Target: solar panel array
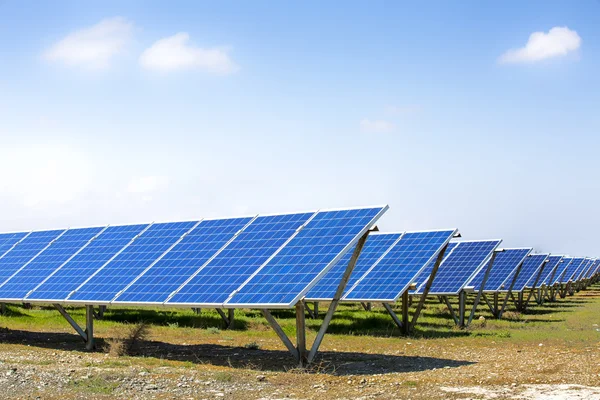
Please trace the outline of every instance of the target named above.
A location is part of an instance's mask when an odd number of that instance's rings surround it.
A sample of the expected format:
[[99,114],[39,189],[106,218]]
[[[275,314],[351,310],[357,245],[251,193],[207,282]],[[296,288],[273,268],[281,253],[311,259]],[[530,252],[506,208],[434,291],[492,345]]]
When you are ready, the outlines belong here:
[[[539,286],[541,275],[545,269],[549,255],[550,254],[531,254],[524,261],[518,276],[512,289],[513,292],[522,292],[527,288],[534,288]],[[510,276],[508,280],[513,279]]]
[[223,305],[229,301],[248,306],[288,307],[294,304],[342,257],[355,246],[358,241],[388,208],[384,206],[238,218],[46,231],[0,234],[0,301],[13,301],[97,304],[144,304]]
[[555,276],[559,266],[563,257],[562,255],[551,255],[548,257],[548,261],[545,266],[537,286],[543,286],[541,285],[547,286],[551,284],[554,280],[554,276]]
[[560,277],[558,283],[565,284],[573,280],[573,277],[586,261],[584,257],[577,257],[572,259],[572,261],[564,271],[564,272]]
[[[489,273],[483,289],[485,293],[508,289],[511,281],[507,282],[509,277],[514,275],[525,259],[533,249],[531,248],[515,248],[513,249],[505,249],[497,254],[493,261],[492,267]],[[490,260],[467,285],[472,287],[477,291],[481,288],[484,277],[489,266]]]
[[[433,295],[453,295],[457,294],[465,287],[467,282],[483,268],[501,242],[501,240],[487,240],[483,241],[467,241],[459,242],[442,262],[431,287],[429,293]],[[425,287],[425,281],[418,288],[416,293],[422,293]]]

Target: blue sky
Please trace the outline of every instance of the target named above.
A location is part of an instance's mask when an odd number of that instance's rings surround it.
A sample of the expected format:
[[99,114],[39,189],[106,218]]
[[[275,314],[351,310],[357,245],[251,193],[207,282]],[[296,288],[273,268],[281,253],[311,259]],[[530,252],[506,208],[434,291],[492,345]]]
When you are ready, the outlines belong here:
[[539,250],[600,257],[598,225],[600,118],[600,47],[600,1],[460,2],[395,3],[389,2],[300,3],[244,2],[23,2],[0,0],[0,168],[0,202],[3,231],[233,215],[387,203],[391,208],[379,225],[385,230],[459,227],[465,238],[503,238],[505,246],[534,246]]

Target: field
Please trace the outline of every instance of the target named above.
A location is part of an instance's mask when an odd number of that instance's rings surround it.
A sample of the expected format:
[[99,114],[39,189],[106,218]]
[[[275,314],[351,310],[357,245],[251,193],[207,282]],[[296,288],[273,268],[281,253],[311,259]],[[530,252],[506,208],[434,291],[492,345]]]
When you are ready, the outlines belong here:
[[[315,364],[307,369],[300,369],[260,313],[254,310],[237,310],[234,328],[226,331],[216,311],[204,309],[199,316],[191,310],[171,309],[108,309],[103,319],[96,321],[97,352],[84,352],[84,344],[55,309],[9,305],[5,315],[0,317],[0,386],[3,398],[86,399],[118,398],[263,399],[312,399],[335,398],[391,399],[396,398],[425,399],[437,398],[476,399],[522,398],[527,399],[600,398],[600,285],[555,302],[533,307],[525,313],[507,312],[504,320],[493,320],[486,308],[480,306],[474,323],[465,331],[456,328],[445,306],[433,299],[428,301],[413,335],[404,338],[380,304],[369,313],[356,305],[342,305],[336,313]],[[293,310],[272,312],[289,336],[294,338],[295,322]],[[311,343],[322,320],[307,319],[307,341]],[[76,320],[83,325],[84,309],[68,309]]]

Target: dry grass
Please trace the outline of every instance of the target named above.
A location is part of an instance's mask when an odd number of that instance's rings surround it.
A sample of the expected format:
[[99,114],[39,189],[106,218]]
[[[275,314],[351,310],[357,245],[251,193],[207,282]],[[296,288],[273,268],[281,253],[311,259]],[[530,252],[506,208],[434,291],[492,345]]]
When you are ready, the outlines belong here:
[[149,332],[149,325],[143,321],[138,323],[124,326],[122,334],[116,338],[110,338],[106,340],[106,352],[115,357],[130,355],[134,353],[135,348],[139,342],[147,337]]

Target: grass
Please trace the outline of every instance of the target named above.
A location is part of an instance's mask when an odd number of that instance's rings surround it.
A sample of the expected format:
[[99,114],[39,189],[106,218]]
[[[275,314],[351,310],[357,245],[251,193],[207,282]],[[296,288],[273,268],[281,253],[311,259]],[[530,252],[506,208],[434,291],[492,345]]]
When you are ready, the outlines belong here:
[[[498,339],[519,342],[537,342],[549,340],[577,343],[598,340],[600,333],[593,329],[589,321],[598,322],[597,317],[600,313],[600,293],[597,287],[542,306],[533,303],[529,311],[520,313],[509,307],[502,320],[495,320],[484,303],[479,305],[470,329],[457,329],[446,305],[440,303],[434,298],[427,300],[412,337],[416,339],[452,339],[458,342],[466,340],[476,344],[478,340]],[[109,307],[103,319],[95,322],[95,334],[109,342],[116,337],[124,347],[121,352],[115,347],[115,355],[130,354],[134,343],[153,341],[172,343],[201,343],[212,342],[221,343],[225,346],[238,346],[253,349],[284,348],[258,310],[235,310],[235,329],[222,331],[223,323],[218,312],[204,308],[202,314],[197,314],[190,309],[163,309],[127,308]],[[346,341],[358,349],[369,349],[378,338],[396,338],[403,336],[383,307],[375,303],[371,312],[367,312],[359,304],[340,304],[328,329],[328,336]],[[49,307],[36,307],[25,309],[19,306],[9,305],[7,314],[0,316],[0,325],[12,331],[35,332],[62,332],[72,334],[72,329],[57,311]],[[271,312],[289,337],[295,337],[295,310],[275,310]],[[311,341],[320,327],[327,304],[323,302],[320,306],[322,311],[319,319],[306,319],[307,337]],[[85,316],[83,308],[66,309],[79,324],[84,325]],[[415,301],[410,310],[411,315],[417,306]],[[397,315],[402,314],[397,303]],[[451,306],[457,310],[456,300]],[[31,345],[36,344],[32,338]]]
[[76,380],[70,381],[69,385],[74,389],[79,392],[95,394],[110,395],[120,385],[116,382],[112,382],[108,379],[104,377],[100,376],[96,376],[86,379]]

